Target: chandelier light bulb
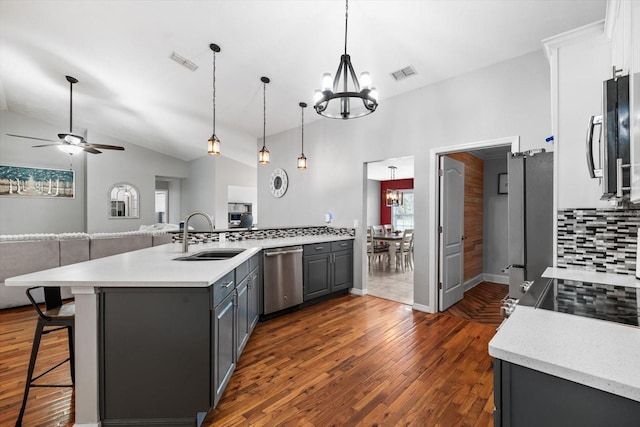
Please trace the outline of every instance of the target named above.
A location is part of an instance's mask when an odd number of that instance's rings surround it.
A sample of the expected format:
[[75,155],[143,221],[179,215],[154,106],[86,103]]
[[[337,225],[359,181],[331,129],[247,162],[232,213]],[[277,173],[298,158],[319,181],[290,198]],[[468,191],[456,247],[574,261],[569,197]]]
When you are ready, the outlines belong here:
[[372,98],[376,101],[378,100],[378,96],[379,96],[377,89],[374,87],[372,87],[369,94],[371,98]]
[[323,95],[322,96],[322,91],[318,90],[315,90],[313,96],[314,103],[316,103],[321,99]]
[[360,78],[360,88],[363,89],[370,89],[371,87],[371,77],[369,72],[366,71],[361,73]]
[[323,91],[329,91],[332,89],[333,83],[333,79],[331,74],[329,73],[324,73],[322,77],[322,85]]

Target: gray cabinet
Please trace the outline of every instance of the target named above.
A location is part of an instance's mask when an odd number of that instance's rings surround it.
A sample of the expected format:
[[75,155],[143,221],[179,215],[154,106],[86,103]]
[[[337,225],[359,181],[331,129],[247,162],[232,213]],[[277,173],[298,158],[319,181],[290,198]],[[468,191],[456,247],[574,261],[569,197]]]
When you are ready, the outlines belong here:
[[629,399],[505,361],[494,358],[494,427],[535,427],[539,426],[552,427],[576,426],[587,427],[612,426],[636,426],[640,416],[640,402]]
[[260,315],[261,295],[260,253],[224,276],[208,288],[102,288],[100,295],[99,341],[100,413],[101,425],[154,425],[195,426],[198,413],[206,413],[218,403],[235,369],[237,361]]
[[349,240],[330,242],[306,245],[303,248],[303,276],[304,300],[306,301],[338,291],[350,288],[353,284],[353,241]]
[[210,330],[211,298],[209,288],[189,288],[185,289],[165,288],[102,288],[100,296],[99,340],[100,410],[103,425],[144,423],[151,426],[156,420],[164,420],[167,425],[192,425],[197,413],[209,411]]
[[214,311],[213,328],[213,347],[212,356],[213,390],[212,395],[213,399],[212,406],[216,406],[235,369],[236,363],[235,333],[236,329],[235,302],[235,293],[232,292],[220,303],[216,307]]

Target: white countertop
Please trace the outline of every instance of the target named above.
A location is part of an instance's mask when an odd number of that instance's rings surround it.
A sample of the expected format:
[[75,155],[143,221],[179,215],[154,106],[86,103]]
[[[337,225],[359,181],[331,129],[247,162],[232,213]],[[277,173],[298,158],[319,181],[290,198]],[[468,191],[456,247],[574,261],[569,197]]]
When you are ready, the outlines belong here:
[[496,358],[608,392],[635,400],[640,402],[640,328],[601,320],[524,306],[517,306],[512,315],[505,321],[489,344],[489,354]]
[[548,267],[541,277],[592,283],[596,283],[620,286],[640,288],[640,279],[638,279],[633,275],[632,275],[598,272],[554,267]]
[[[182,243],[172,243],[55,268],[27,274],[6,279],[5,284],[9,286],[65,286],[74,288],[91,287],[207,287],[263,249],[345,240],[353,240],[352,236],[319,235],[259,240],[247,240],[236,242],[197,244],[190,245],[188,254],[182,253]],[[212,261],[175,261],[174,258],[210,249],[219,248],[246,248],[244,252],[228,260]]]

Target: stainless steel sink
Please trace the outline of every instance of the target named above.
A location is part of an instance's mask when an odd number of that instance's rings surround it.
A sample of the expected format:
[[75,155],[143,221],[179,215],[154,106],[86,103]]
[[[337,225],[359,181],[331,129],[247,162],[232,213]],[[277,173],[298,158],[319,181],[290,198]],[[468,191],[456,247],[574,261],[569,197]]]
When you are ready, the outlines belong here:
[[173,260],[182,261],[210,261],[225,260],[233,257],[245,251],[245,249],[214,249],[203,251],[189,255],[176,258]]

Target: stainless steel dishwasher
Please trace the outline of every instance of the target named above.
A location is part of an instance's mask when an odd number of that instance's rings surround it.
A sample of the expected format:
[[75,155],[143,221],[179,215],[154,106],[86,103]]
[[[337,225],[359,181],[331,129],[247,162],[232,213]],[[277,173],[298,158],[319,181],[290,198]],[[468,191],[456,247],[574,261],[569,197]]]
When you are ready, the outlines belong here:
[[264,302],[264,314],[269,314],[303,303],[303,281],[302,258],[303,250],[301,246],[293,246],[280,248],[268,249],[263,252]]

